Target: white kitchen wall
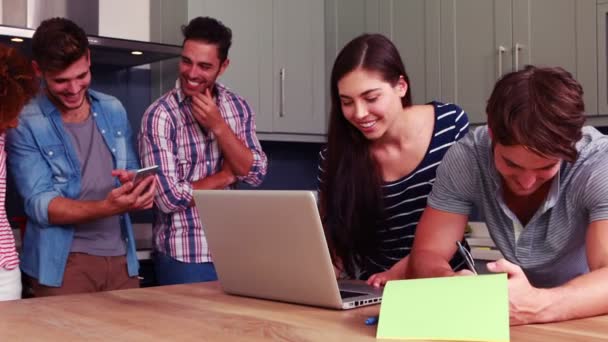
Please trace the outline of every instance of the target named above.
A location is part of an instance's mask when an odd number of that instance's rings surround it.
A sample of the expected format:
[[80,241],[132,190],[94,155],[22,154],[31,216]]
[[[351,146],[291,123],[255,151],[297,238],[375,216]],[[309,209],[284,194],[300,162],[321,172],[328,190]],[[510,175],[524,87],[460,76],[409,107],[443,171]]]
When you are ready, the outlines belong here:
[[150,0],[99,0],[99,35],[144,41],[150,41]]

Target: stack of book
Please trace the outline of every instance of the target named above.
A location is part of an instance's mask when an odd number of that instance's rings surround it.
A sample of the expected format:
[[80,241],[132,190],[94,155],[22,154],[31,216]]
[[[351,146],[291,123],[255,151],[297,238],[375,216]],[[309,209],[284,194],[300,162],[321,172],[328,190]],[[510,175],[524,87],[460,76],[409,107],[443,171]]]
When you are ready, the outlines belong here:
[[469,222],[470,230],[466,235],[466,239],[471,248],[471,254],[475,260],[482,260],[493,261],[502,258],[502,255],[495,245],[489,234],[485,223],[481,222]]

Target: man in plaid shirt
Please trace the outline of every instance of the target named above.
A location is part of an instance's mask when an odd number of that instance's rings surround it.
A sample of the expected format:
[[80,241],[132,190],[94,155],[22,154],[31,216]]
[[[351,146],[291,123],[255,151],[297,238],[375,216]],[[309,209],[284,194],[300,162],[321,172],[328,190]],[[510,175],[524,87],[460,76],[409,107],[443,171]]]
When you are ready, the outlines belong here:
[[231,189],[238,180],[255,186],[261,183],[266,173],[267,159],[255,134],[254,113],[246,101],[216,81],[229,65],[228,53],[232,36],[231,30],[215,19],[207,17],[196,17],[183,27],[184,41],[176,86],[153,103],[144,114],[139,139],[139,151],[143,166],[159,165],[159,189],[155,198],[154,246],[155,250],[155,266],[158,282],[162,285],[216,280],[217,276],[206,241],[198,211],[194,205],[193,189]]

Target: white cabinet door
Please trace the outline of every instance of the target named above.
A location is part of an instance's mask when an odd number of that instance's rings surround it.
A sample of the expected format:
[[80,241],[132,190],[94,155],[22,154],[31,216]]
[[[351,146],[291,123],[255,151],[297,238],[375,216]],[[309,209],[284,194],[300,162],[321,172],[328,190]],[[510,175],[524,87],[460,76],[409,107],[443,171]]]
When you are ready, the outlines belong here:
[[272,71],[274,95],[274,109],[273,132],[280,133],[326,134],[327,112],[325,108],[325,86],[324,0],[274,0],[273,5],[273,55],[274,67]]
[[517,53],[519,70],[526,64],[541,66],[560,66],[572,73],[575,78],[582,84],[585,94],[585,104],[587,113],[598,114],[597,72],[596,13],[596,0],[513,0],[513,39],[518,48]]
[[226,71],[218,81],[223,84],[245,99],[256,114],[256,124],[258,132],[273,132],[273,119],[272,60],[271,56],[272,46],[272,0],[201,0],[189,2],[189,19],[200,16],[208,16],[216,18],[232,30],[232,45],[229,52],[230,63]]
[[486,121],[485,107],[494,85],[498,77],[511,69],[512,24],[511,13],[511,0],[442,0],[440,20],[437,24],[440,28],[441,87],[438,99],[455,103],[462,107],[469,114],[469,120],[473,123],[482,123]]

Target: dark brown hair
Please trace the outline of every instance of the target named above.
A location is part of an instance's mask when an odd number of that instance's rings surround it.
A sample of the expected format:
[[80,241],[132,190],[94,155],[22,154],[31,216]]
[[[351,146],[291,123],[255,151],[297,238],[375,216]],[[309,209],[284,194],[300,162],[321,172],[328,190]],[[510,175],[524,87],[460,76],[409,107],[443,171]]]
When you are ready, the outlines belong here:
[[0,44],[0,121],[5,123],[11,121],[18,116],[23,106],[36,94],[39,83],[30,62],[24,57],[14,48],[8,47]]
[[377,245],[376,230],[384,218],[382,183],[378,168],[370,152],[370,141],[356,128],[345,119],[340,102],[338,83],[346,74],[358,68],[377,73],[387,82],[394,86],[402,76],[408,85],[407,93],[402,99],[403,108],[411,106],[411,88],[407,74],[397,48],[388,38],[379,34],[364,34],[350,41],[339,53],[334,63],[330,79],[331,101],[331,111],[325,160],[321,166],[324,171],[321,176],[320,191],[320,209],[329,244],[335,256],[341,261],[344,271],[352,277],[355,273],[356,265],[365,257],[370,255]]
[[570,73],[559,67],[545,68],[527,66],[525,69],[507,74],[497,82],[487,104],[486,110],[488,119],[488,125],[492,133],[494,143],[508,146],[523,145],[541,156],[550,157],[558,157],[571,162],[576,160],[577,154],[575,147],[576,142],[582,138],[582,127],[585,121],[583,94],[583,89]]
[[182,31],[184,38],[184,44],[186,40],[196,40],[211,44],[216,45],[218,49],[218,56],[222,64],[227,59],[229,50],[232,42],[232,30],[216,19],[209,17],[195,17],[188,24],[182,26]]
[[43,21],[34,33],[32,40],[32,51],[33,57],[42,71],[59,71],[64,70],[87,53],[89,45],[85,32],[77,25],[73,22],[64,18],[51,18]]

